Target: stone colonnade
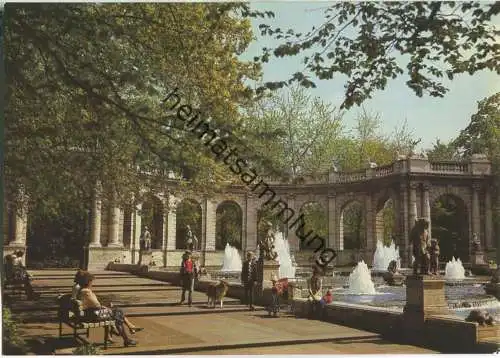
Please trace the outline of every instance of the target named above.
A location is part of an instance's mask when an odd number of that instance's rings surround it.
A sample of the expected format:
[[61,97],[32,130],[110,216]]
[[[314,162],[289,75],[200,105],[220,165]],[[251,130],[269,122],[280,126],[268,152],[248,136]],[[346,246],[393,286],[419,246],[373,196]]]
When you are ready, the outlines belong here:
[[[486,250],[494,249],[493,232],[491,186],[489,179],[489,163],[480,160],[471,164],[443,163],[434,163],[418,158],[405,161],[399,161],[388,166],[357,173],[333,173],[325,180],[306,180],[300,184],[266,181],[276,194],[275,201],[279,200],[296,214],[289,224],[298,217],[301,209],[306,203],[313,202],[320,204],[328,218],[328,230],[325,239],[326,246],[339,252],[335,264],[350,263],[354,252],[344,249],[342,215],[346,206],[357,201],[363,210],[366,240],[361,250],[355,253],[371,263],[377,239],[381,240],[380,227],[380,213],[385,202],[391,198],[395,213],[394,238],[401,251],[405,264],[410,260],[411,246],[409,240],[409,232],[417,217],[424,217],[430,221],[432,204],[444,195],[450,195],[462,202],[467,216],[469,241],[476,232]],[[157,195],[156,199],[161,210],[161,227],[158,232],[158,241],[152,255],[156,265],[174,267],[178,265],[183,249],[176,246],[177,219],[176,210],[182,199],[194,199],[201,207],[201,229],[200,246],[202,264],[208,266],[221,266],[224,252],[216,250],[216,209],[223,201],[232,200],[240,207],[242,214],[242,251],[256,250],[257,239],[258,211],[269,198],[268,193],[246,191],[240,187],[229,188],[226,195],[217,197],[184,198],[176,195],[174,183],[171,191]],[[143,203],[136,201],[128,207],[119,207],[111,201],[104,201],[99,190],[95,190],[92,204],[89,242],[86,248],[86,260],[89,268],[103,268],[111,261],[138,263],[139,241],[143,226],[141,212]],[[26,246],[27,223],[28,217],[21,204],[8,206],[4,203],[4,243],[8,243],[4,248],[5,253]],[[287,229],[285,233],[294,252],[300,256],[298,239],[294,229]],[[304,255],[310,255],[311,251],[306,251]]]

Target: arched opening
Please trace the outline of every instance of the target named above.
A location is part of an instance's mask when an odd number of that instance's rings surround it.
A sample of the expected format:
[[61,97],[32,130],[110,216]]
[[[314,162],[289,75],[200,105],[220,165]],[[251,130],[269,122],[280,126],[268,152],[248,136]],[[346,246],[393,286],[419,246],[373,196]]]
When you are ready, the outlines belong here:
[[[303,205],[300,210],[300,214],[304,214],[304,234],[307,234],[311,229],[313,233],[310,237],[311,238],[315,235],[322,237],[327,241],[328,235],[328,216],[326,211],[322,205],[316,202],[308,202]],[[312,243],[309,245],[307,245],[307,240],[299,240],[299,247],[301,251],[313,251],[318,248],[316,243]]]
[[446,194],[439,197],[433,204],[431,210],[431,233],[433,238],[437,238],[440,246],[440,261],[450,261],[452,257],[459,258],[464,262],[469,262],[469,235],[468,212],[464,202],[459,197],[452,195]]
[[377,241],[381,241],[385,246],[389,246],[393,240],[396,244],[395,231],[395,213],[393,200],[390,198],[384,198],[380,200],[377,206],[376,221],[376,237]]
[[216,212],[216,250],[224,250],[227,243],[239,250],[242,250],[242,222],[243,218],[242,214],[242,210],[236,202],[232,201],[225,201],[218,205]]
[[342,207],[340,218],[340,250],[344,250],[363,249],[366,245],[366,241],[365,218],[363,206],[359,201],[351,201]]
[[187,249],[186,240],[187,226],[189,226],[193,235],[196,236],[197,244],[194,248],[195,250],[199,250],[201,246],[202,230],[202,210],[201,206],[197,201],[190,199],[184,199],[177,205],[176,214],[176,249]]
[[[27,268],[75,268],[82,267],[84,256],[84,247],[89,239],[90,227],[90,200],[80,205],[69,202],[58,203],[38,201],[30,209],[28,215],[26,245],[27,243],[26,262]],[[14,229],[15,221],[15,213],[11,212],[12,219],[11,228]]]
[[161,201],[158,197],[152,195],[148,195],[143,203],[140,211],[141,219],[141,235],[147,226],[151,236],[151,249],[162,249],[164,219],[163,218],[163,205]]

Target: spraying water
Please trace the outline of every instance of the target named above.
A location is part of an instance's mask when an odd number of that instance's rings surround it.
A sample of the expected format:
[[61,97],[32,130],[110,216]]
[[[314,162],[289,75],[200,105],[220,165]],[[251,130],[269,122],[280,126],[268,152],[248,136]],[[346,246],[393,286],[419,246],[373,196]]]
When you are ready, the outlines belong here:
[[276,232],[275,237],[274,246],[275,244],[275,250],[278,255],[277,260],[280,264],[279,271],[279,278],[295,278],[295,273],[296,269],[292,262],[292,258],[290,254],[290,249],[289,245],[288,240],[284,238],[283,232]]
[[223,266],[221,270],[223,272],[230,272],[241,271],[242,269],[242,262],[241,257],[238,250],[234,247],[230,246],[228,242],[225,248],[223,262]]
[[445,279],[454,280],[461,280],[465,279],[465,270],[460,259],[460,258],[456,259],[453,256],[452,261],[447,262],[445,269]]
[[373,265],[372,269],[375,271],[387,271],[388,266],[391,261],[395,260],[397,263],[397,268],[400,269],[400,259],[398,247],[394,245],[396,244],[392,240],[390,246],[384,246],[381,241],[377,241],[377,245],[376,250],[374,254]]
[[349,294],[364,295],[369,295],[377,293],[375,289],[374,284],[371,277],[371,273],[366,263],[362,259],[357,265],[352,272],[349,277],[349,287],[347,291]]

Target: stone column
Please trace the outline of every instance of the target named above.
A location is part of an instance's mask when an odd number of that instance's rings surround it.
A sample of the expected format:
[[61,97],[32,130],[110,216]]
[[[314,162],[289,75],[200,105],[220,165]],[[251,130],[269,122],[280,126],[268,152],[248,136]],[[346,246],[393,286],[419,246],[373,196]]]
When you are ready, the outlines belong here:
[[[299,243],[298,238],[295,232],[295,227],[291,229],[290,230],[290,225],[293,223],[296,218],[296,215],[290,218],[290,219],[285,225],[287,229],[287,237],[289,244],[290,249],[294,252],[300,251],[299,250]],[[294,195],[288,195],[287,200],[287,202],[288,208],[292,209],[295,213],[295,207],[296,196]],[[283,221],[287,220],[287,218],[291,216],[290,215],[287,211],[283,214],[287,216],[283,218]]]
[[246,245],[246,250],[256,251],[257,245],[257,202],[254,198],[249,197],[247,201],[246,213],[247,219],[246,226],[245,231],[246,229],[246,236],[247,240]]
[[167,247],[166,245],[167,241],[167,236],[168,232],[167,228],[168,212],[168,199],[162,201],[162,231],[161,250],[165,251]]
[[167,228],[166,251],[172,251],[176,250],[176,204],[175,199],[171,194],[168,200],[166,224]]
[[[409,233],[410,229],[408,223],[409,225],[409,218],[408,205],[409,207],[408,198],[408,187],[406,183],[402,183],[400,187],[400,206],[399,204],[400,211],[399,211],[401,218],[400,222],[401,238],[402,242],[400,243],[404,252],[408,251],[410,246],[409,243]],[[407,264],[407,259],[406,255],[401,255],[403,260],[402,264],[405,265]]]
[[339,243],[337,242],[336,233],[337,224],[336,221],[336,194],[331,192],[328,196],[328,240],[327,247],[337,251],[339,250]]
[[423,186],[423,190],[422,211],[422,215],[429,223],[429,227],[428,234],[429,232],[429,237],[432,237],[431,227],[431,215],[430,200],[429,196],[430,184],[426,183]]
[[479,196],[480,184],[476,183],[473,183],[472,188],[472,234],[476,233],[479,239],[481,237],[480,228],[480,215]]
[[119,226],[121,211],[119,207],[115,203],[111,203],[109,211],[109,236],[107,246],[110,247],[122,247],[123,243],[120,240],[119,230]]
[[370,256],[375,246],[374,243],[374,223],[375,223],[372,206],[372,198],[371,193],[367,193],[365,197],[365,214],[366,236],[366,250]]
[[409,223],[410,231],[413,227],[418,216],[417,209],[417,197],[416,192],[418,185],[417,183],[410,183],[409,190]]
[[204,217],[204,228],[205,226],[204,235],[204,245],[200,247],[202,247],[204,251],[215,251],[215,247],[216,239],[215,237],[216,233],[216,204],[213,200],[205,199],[204,206],[205,204]]
[[89,247],[101,247],[101,212],[102,204],[100,194],[100,184],[98,183],[95,188],[93,197],[92,202],[91,230],[90,240]]
[[486,188],[485,197],[485,241],[484,241],[486,250],[487,249],[489,249],[493,248],[493,234],[492,230],[493,226],[492,221],[492,206],[491,193],[489,189],[490,188]]
[[13,240],[8,244],[11,246],[26,246],[27,225],[27,221],[28,217],[27,214],[28,212],[26,204],[27,204],[27,198],[25,194],[23,187],[19,188],[18,196],[15,207],[14,216],[14,235]]

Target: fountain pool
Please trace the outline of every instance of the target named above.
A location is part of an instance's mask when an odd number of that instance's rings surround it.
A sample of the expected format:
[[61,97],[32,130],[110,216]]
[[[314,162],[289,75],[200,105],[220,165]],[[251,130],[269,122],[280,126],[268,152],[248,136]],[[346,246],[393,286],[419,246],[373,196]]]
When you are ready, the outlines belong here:
[[242,268],[242,262],[241,257],[238,250],[234,247],[228,244],[226,244],[221,272],[241,272]]
[[384,246],[381,241],[377,241],[376,250],[374,254],[372,270],[375,271],[387,271],[388,266],[390,262],[394,260],[398,263],[397,266],[398,270],[400,267],[400,259],[398,247],[394,245],[396,244],[392,240],[390,246]]

